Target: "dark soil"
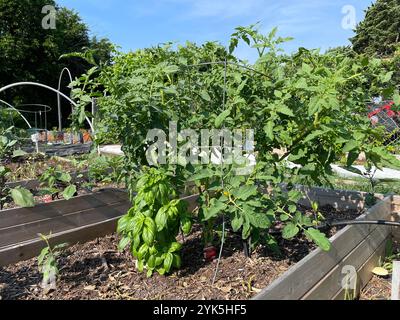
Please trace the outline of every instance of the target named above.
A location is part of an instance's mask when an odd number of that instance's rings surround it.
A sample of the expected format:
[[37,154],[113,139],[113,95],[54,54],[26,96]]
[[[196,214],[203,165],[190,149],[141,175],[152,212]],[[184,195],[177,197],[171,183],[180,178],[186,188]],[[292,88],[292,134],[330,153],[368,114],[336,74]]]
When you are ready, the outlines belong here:
[[[60,277],[55,291],[45,294],[40,285],[41,279],[35,259],[0,269],[0,298],[10,300],[82,300],[89,299],[110,300],[121,299],[125,300],[134,299],[148,300],[157,299],[196,299],[203,300],[226,299],[230,300],[249,299],[258,293],[313,250],[316,246],[303,238],[291,241],[277,238],[281,250],[279,254],[262,247],[258,248],[251,258],[245,258],[239,236],[230,234],[226,242],[215,284],[211,285],[217,264],[216,260],[208,264],[203,257],[203,247],[200,228],[196,225],[193,233],[184,240],[184,246],[181,253],[183,262],[182,269],[166,277],[157,275],[147,279],[146,274],[136,272],[135,262],[129,252],[117,253],[118,235],[113,235],[98,239],[89,243],[74,246],[66,250],[59,259]],[[329,217],[337,219],[347,219],[356,217],[361,213],[356,211],[339,212],[331,208],[327,208],[322,211]]]
[[[326,221],[332,222],[333,221],[341,221],[354,220],[364,213],[362,210],[338,210],[331,206],[327,205],[319,209],[320,213],[322,214]],[[341,226],[339,227],[335,227],[331,229],[326,231],[327,235],[331,237],[335,234],[346,226]],[[300,211],[305,213],[314,218],[314,213],[309,209],[304,207],[300,207]],[[323,222],[325,221],[320,221]]]

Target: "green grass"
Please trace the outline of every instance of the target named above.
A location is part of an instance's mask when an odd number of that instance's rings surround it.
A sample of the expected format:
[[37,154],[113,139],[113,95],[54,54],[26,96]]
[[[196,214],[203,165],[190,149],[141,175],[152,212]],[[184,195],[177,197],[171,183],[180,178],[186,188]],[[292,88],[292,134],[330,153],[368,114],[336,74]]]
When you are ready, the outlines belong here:
[[[335,176],[331,179],[334,189],[343,190],[356,191],[360,191],[372,193],[389,194],[389,193],[400,194],[400,181],[392,181],[376,182],[374,188],[373,188],[368,180],[360,178],[349,179],[345,179]],[[327,183],[322,185],[314,185],[321,187],[330,188],[329,184]]]

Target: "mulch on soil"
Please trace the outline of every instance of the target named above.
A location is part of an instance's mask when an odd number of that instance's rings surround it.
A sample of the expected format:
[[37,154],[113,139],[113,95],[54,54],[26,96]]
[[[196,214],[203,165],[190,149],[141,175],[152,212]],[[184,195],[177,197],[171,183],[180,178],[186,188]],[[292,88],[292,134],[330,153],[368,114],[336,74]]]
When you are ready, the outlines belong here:
[[[361,294],[360,300],[391,300],[392,284],[392,276],[390,275],[387,277],[380,277],[375,275],[372,279],[364,289]],[[400,253],[400,247],[398,243],[394,243],[394,254],[398,256]],[[384,262],[392,263],[387,260]],[[396,260],[399,258],[393,258]]]
[[[52,167],[56,167],[60,166],[63,171],[67,172],[72,173],[76,171],[76,165],[68,160],[63,161],[59,158],[49,157],[51,158],[46,158],[42,157],[37,159],[31,159],[20,161],[10,162],[4,165],[12,171],[9,178],[9,182],[16,182],[26,180],[36,179],[42,175],[48,168]],[[87,170],[87,166],[83,166],[80,171]]]
[[[83,300],[90,299],[101,300],[136,299],[145,300],[160,299],[164,300],[177,299],[188,299],[211,300],[223,299],[230,300],[248,299],[254,296],[312,251],[316,247],[304,238],[289,241],[278,239],[281,250],[280,255],[262,247],[258,248],[251,258],[246,258],[243,253],[241,239],[234,235],[229,235],[224,248],[216,283],[211,285],[217,262],[207,263],[204,259],[200,228],[196,225],[191,235],[184,240],[184,246],[181,252],[182,260],[182,269],[166,277],[156,274],[151,278],[147,278],[145,273],[136,272],[134,259],[129,252],[120,253],[116,250],[118,242],[118,236],[114,234],[85,244],[79,244],[67,249],[59,259],[60,277],[55,291],[45,294],[40,286],[41,276],[38,271],[36,258],[31,260],[0,269],[0,299],[39,300]],[[328,218],[343,219],[355,218],[361,214],[356,211],[341,212],[331,208],[322,209]]]
[[360,300],[391,300],[391,277],[387,278],[377,277],[379,276],[374,276],[367,286],[363,291],[361,295]]

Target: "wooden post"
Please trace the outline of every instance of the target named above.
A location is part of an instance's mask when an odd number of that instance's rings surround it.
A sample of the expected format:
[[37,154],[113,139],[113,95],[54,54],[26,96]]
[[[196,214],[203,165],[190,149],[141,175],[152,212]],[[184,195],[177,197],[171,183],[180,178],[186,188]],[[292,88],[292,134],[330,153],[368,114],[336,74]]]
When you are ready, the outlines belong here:
[[392,300],[400,300],[400,261],[394,261],[393,264],[392,286]]

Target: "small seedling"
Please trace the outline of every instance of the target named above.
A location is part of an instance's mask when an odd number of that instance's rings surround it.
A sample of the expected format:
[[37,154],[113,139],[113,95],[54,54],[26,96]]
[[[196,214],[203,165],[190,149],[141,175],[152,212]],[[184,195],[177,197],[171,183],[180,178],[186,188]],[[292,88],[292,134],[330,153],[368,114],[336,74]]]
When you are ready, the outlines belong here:
[[42,284],[42,288],[47,292],[51,291],[56,289],[56,284],[59,273],[58,264],[57,260],[60,255],[62,251],[67,245],[66,243],[61,244],[51,247],[49,241],[51,234],[48,236],[42,235],[44,234],[39,234],[40,238],[45,242],[47,246],[42,250],[38,258],[38,264],[39,272],[43,275]]
[[45,171],[40,178],[41,186],[41,194],[46,195],[51,195],[53,200],[58,197],[59,193],[61,192],[65,200],[69,200],[75,196],[77,192],[77,186],[74,184],[72,184],[72,178],[70,174],[63,171],[61,167],[55,168],[50,168]]

